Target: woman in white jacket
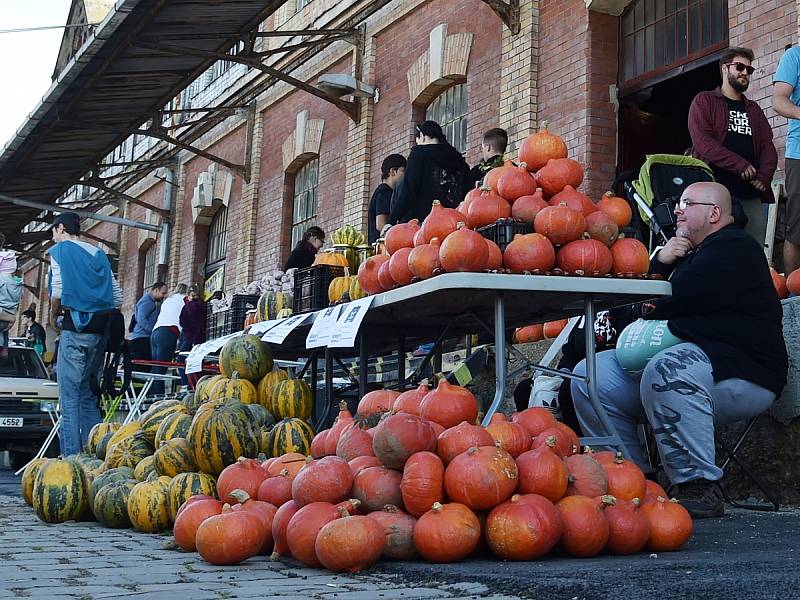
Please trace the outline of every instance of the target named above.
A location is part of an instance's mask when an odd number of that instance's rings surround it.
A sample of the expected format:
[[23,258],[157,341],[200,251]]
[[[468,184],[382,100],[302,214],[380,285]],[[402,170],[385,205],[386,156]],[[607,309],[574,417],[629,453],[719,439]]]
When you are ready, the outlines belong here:
[[[179,284],[171,295],[162,302],[158,318],[151,334],[151,352],[152,360],[170,362],[174,360],[177,343],[181,330],[180,315],[185,303],[188,288],[186,284]],[[164,394],[164,381],[155,381],[151,388],[152,394],[159,395]],[[153,373],[165,373],[168,368],[160,366],[151,368]]]

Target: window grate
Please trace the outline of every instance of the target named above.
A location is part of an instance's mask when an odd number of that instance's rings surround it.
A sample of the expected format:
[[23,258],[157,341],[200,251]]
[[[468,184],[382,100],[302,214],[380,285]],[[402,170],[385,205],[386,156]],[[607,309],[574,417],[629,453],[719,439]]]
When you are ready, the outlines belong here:
[[442,128],[448,141],[462,154],[466,152],[467,138],[467,84],[460,84],[449,88],[437,97],[428,107],[426,111],[426,119],[436,121]]
[[306,229],[315,224],[317,209],[317,188],[319,176],[319,162],[317,158],[305,164],[295,176],[294,187],[294,194],[292,216],[292,224],[291,247],[293,248],[302,237]]

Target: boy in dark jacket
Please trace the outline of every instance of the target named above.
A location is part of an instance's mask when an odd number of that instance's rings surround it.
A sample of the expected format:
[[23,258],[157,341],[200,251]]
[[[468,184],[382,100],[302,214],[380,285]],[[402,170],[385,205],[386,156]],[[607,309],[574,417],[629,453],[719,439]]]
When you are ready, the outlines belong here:
[[481,147],[482,155],[482,160],[470,170],[470,182],[469,189],[473,189],[477,183],[482,182],[487,172],[492,169],[503,165],[503,156],[507,148],[508,138],[507,132],[503,129],[499,128],[493,128],[484,133]]

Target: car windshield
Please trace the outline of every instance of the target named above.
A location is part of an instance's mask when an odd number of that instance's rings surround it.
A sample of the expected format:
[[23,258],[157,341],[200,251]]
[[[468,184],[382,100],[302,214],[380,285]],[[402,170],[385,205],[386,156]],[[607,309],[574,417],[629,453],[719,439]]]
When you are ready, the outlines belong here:
[[7,348],[6,352],[0,351],[0,377],[49,379],[40,360],[34,349],[28,348],[12,347]]

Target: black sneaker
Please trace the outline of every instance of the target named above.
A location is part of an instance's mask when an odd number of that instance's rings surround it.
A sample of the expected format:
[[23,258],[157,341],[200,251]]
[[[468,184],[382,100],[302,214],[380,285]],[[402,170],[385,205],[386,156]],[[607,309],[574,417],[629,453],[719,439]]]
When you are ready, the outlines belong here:
[[682,506],[686,508],[692,517],[696,519],[719,517],[724,514],[724,497],[718,482],[702,479],[698,479],[679,484],[677,496]]

